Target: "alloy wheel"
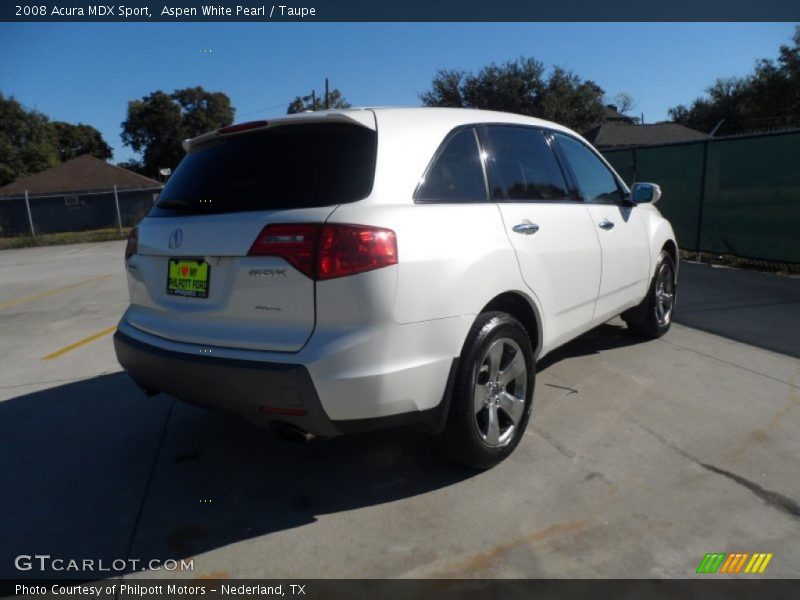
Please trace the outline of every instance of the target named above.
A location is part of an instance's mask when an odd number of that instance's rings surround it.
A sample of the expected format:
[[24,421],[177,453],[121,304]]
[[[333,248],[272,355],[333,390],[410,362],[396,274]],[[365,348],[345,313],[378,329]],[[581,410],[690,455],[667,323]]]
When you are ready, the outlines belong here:
[[478,431],[483,442],[491,447],[503,447],[510,443],[514,437],[525,411],[528,373],[524,355],[517,342],[509,338],[500,338],[491,344],[480,361],[474,391],[474,415]]
[[656,318],[659,326],[664,327],[670,323],[674,306],[675,294],[675,282],[671,267],[667,264],[662,264],[656,281],[655,292],[655,300]]

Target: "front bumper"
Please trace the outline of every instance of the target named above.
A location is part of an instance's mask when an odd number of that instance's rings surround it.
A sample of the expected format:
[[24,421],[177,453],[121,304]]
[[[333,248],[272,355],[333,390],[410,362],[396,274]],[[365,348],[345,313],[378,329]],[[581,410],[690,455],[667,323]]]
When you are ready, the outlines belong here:
[[259,425],[285,423],[317,436],[332,437],[342,434],[405,425],[414,425],[426,431],[439,431],[443,426],[449,402],[449,391],[457,364],[454,360],[444,400],[436,408],[383,417],[334,421],[329,418],[321,403],[311,376],[305,365],[245,360],[180,352],[159,347],[134,338],[119,330],[114,334],[114,344],[118,361],[136,383],[146,391],[171,395],[183,401],[236,413]]

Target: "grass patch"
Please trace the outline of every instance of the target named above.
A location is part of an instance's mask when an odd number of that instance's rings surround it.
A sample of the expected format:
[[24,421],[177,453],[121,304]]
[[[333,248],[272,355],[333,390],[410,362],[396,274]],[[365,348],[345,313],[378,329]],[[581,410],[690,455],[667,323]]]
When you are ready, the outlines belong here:
[[44,234],[34,236],[0,237],[0,250],[16,248],[74,244],[121,240],[127,238],[130,228],[123,228],[123,235],[121,236],[118,228],[110,228],[87,231]]

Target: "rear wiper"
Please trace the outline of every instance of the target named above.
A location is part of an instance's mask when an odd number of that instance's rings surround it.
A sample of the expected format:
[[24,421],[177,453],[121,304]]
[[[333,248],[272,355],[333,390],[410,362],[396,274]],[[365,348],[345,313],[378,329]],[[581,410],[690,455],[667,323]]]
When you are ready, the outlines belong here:
[[186,200],[180,199],[165,199],[159,201],[158,206],[159,208],[170,209],[186,209],[190,208],[190,202]]

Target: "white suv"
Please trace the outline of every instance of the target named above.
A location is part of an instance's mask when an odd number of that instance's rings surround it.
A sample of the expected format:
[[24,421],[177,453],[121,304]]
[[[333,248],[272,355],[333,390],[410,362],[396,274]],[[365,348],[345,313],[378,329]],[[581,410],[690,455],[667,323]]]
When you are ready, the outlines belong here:
[[536,359],[619,313],[637,333],[659,337],[669,328],[675,297],[678,252],[672,228],[653,205],[661,195],[658,186],[638,183],[631,192],[588,142],[570,130],[550,122],[506,113],[442,108],[394,108],[314,112],[226,127],[183,143],[188,153],[164,188],[156,206],[132,234],[125,254],[131,301],[114,338],[119,363],[147,393],[165,392],[185,401],[234,411],[253,421],[325,436],[409,423],[435,434],[445,451],[460,462],[484,469],[507,457],[519,442],[531,413]]

